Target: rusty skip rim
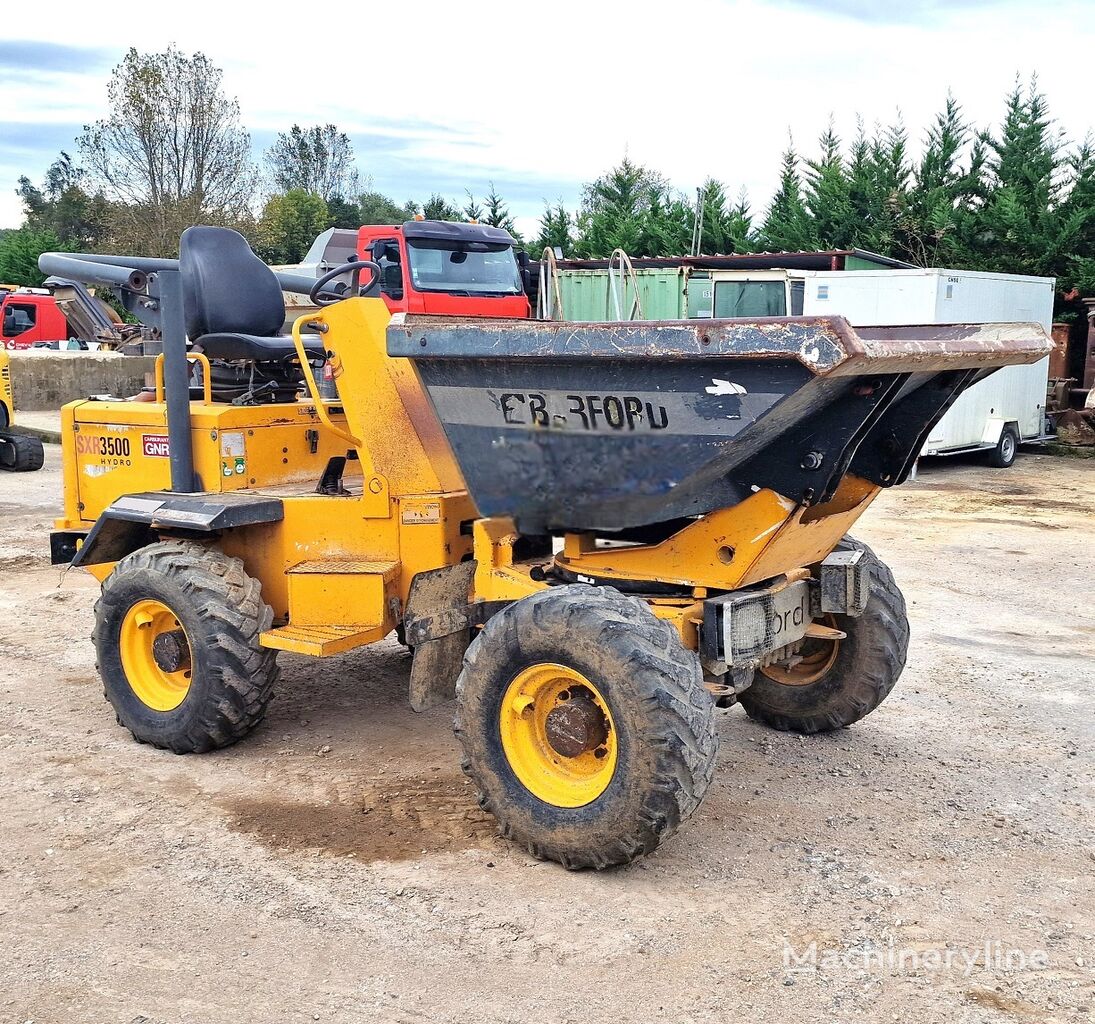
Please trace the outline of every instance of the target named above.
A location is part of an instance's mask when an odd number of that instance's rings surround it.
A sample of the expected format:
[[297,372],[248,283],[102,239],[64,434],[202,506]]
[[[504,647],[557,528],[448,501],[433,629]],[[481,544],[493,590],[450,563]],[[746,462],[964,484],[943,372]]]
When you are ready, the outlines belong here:
[[416,359],[535,360],[552,361],[671,361],[709,359],[797,361],[815,375],[856,375],[869,372],[912,372],[969,368],[992,368],[1036,362],[1051,351],[1051,341],[1042,326],[1033,323],[921,325],[854,329],[844,317],[786,317],[754,319],[599,322],[544,321],[396,313],[386,334],[388,355]]

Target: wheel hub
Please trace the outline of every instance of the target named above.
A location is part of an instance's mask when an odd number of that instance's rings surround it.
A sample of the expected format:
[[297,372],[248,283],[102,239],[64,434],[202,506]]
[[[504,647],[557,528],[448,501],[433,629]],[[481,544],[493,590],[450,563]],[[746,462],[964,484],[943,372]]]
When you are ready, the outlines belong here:
[[181,623],[169,606],[153,598],[138,600],[129,608],[120,626],[118,641],[119,654],[126,680],[137,699],[154,711],[166,712],[174,710],[186,699],[192,680],[191,649]]
[[562,756],[572,758],[593,750],[605,743],[608,732],[604,716],[591,698],[582,696],[556,707],[549,712],[545,721],[546,737],[551,747]]
[[499,731],[506,760],[519,782],[537,798],[556,807],[581,807],[595,800],[609,787],[616,769],[618,751],[615,727],[608,703],[596,684],[576,669],[556,663],[540,662],[517,673],[504,694],[499,709]]
[[157,635],[152,644],[152,654],[157,666],[165,672],[174,672],[186,670],[191,667],[191,656],[185,633],[181,628]]

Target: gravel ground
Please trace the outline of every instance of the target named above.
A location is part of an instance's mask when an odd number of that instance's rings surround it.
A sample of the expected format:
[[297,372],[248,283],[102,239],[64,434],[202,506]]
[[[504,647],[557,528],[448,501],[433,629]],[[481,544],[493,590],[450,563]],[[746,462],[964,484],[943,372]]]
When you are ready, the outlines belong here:
[[212,755],[180,757],[133,743],[103,700],[88,637],[96,585],[86,574],[49,567],[47,532],[60,500],[59,451],[47,445],[47,468],[36,475],[0,477],[0,769],[4,782],[0,806],[0,1020],[17,1022],[578,1021],[1057,1021],[1088,1021],[1095,1007],[1095,854],[1091,745],[1095,683],[1095,463],[1026,455],[1009,472],[950,462],[923,466],[919,480],[880,498],[856,531],[893,567],[908,599],[913,631],[908,667],[893,696],[868,720],[840,733],[810,739],[767,731],[735,709],[720,713],[721,755],[715,782],[695,818],[655,855],[624,870],[576,874],[533,860],[498,838],[460,773],[449,707],[415,716],[405,701],[410,658],[392,641],[324,663],[283,655],[283,684],[266,722],[245,743]]

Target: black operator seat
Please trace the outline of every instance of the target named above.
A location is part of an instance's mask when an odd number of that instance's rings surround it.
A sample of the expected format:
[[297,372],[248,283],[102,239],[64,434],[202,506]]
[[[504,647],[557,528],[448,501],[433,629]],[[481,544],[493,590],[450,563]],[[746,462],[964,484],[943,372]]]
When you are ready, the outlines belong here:
[[[232,229],[210,226],[191,226],[181,236],[179,262],[187,336],[209,357],[224,360],[284,361],[297,355],[292,337],[280,334],[286,314],[281,288],[273,271],[255,255],[242,235]],[[323,344],[313,335],[303,335],[305,350],[310,359],[324,360],[326,354]]]

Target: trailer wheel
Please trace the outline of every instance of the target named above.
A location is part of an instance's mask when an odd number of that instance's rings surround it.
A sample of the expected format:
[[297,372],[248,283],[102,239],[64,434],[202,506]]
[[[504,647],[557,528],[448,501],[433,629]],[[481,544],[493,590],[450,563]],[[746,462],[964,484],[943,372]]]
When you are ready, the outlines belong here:
[[889,568],[866,545],[847,537],[840,547],[864,550],[869,562],[872,589],[865,611],[858,617],[831,615],[831,624],[847,634],[846,639],[833,641],[809,640],[800,652],[801,659],[792,666],[772,665],[757,671],[753,682],[738,698],[749,717],[780,730],[810,734],[838,729],[858,721],[877,708],[894,687],[904,667],[909,639],[909,627],[904,599]]
[[0,468],[14,472],[27,472],[40,470],[44,463],[44,448],[41,439],[33,436],[0,431]]
[[672,627],[654,617],[644,602],[613,589],[578,584],[550,588],[519,601],[492,617],[468,650],[457,686],[458,709],[454,728],[464,748],[463,770],[477,784],[480,806],[494,814],[504,834],[540,858],[554,860],[573,870],[623,864],[653,850],[696,810],[711,780],[717,751],[713,701],[704,685],[697,655],[685,649]]
[[990,453],[988,459],[990,465],[996,468],[1008,468],[1013,465],[1017,456],[1019,439],[1016,430],[1010,426],[1006,426],[1003,430],[996,446]]
[[185,541],[165,541],[147,546],[123,558],[104,582],[95,610],[94,641],[106,698],[114,706],[119,724],[128,728],[137,740],[179,753],[202,752],[230,745],[247,734],[263,719],[277,679],[276,652],[260,647],[258,635],[272,624],[272,609],[263,602],[258,581],[245,574],[242,562],[212,548]]

